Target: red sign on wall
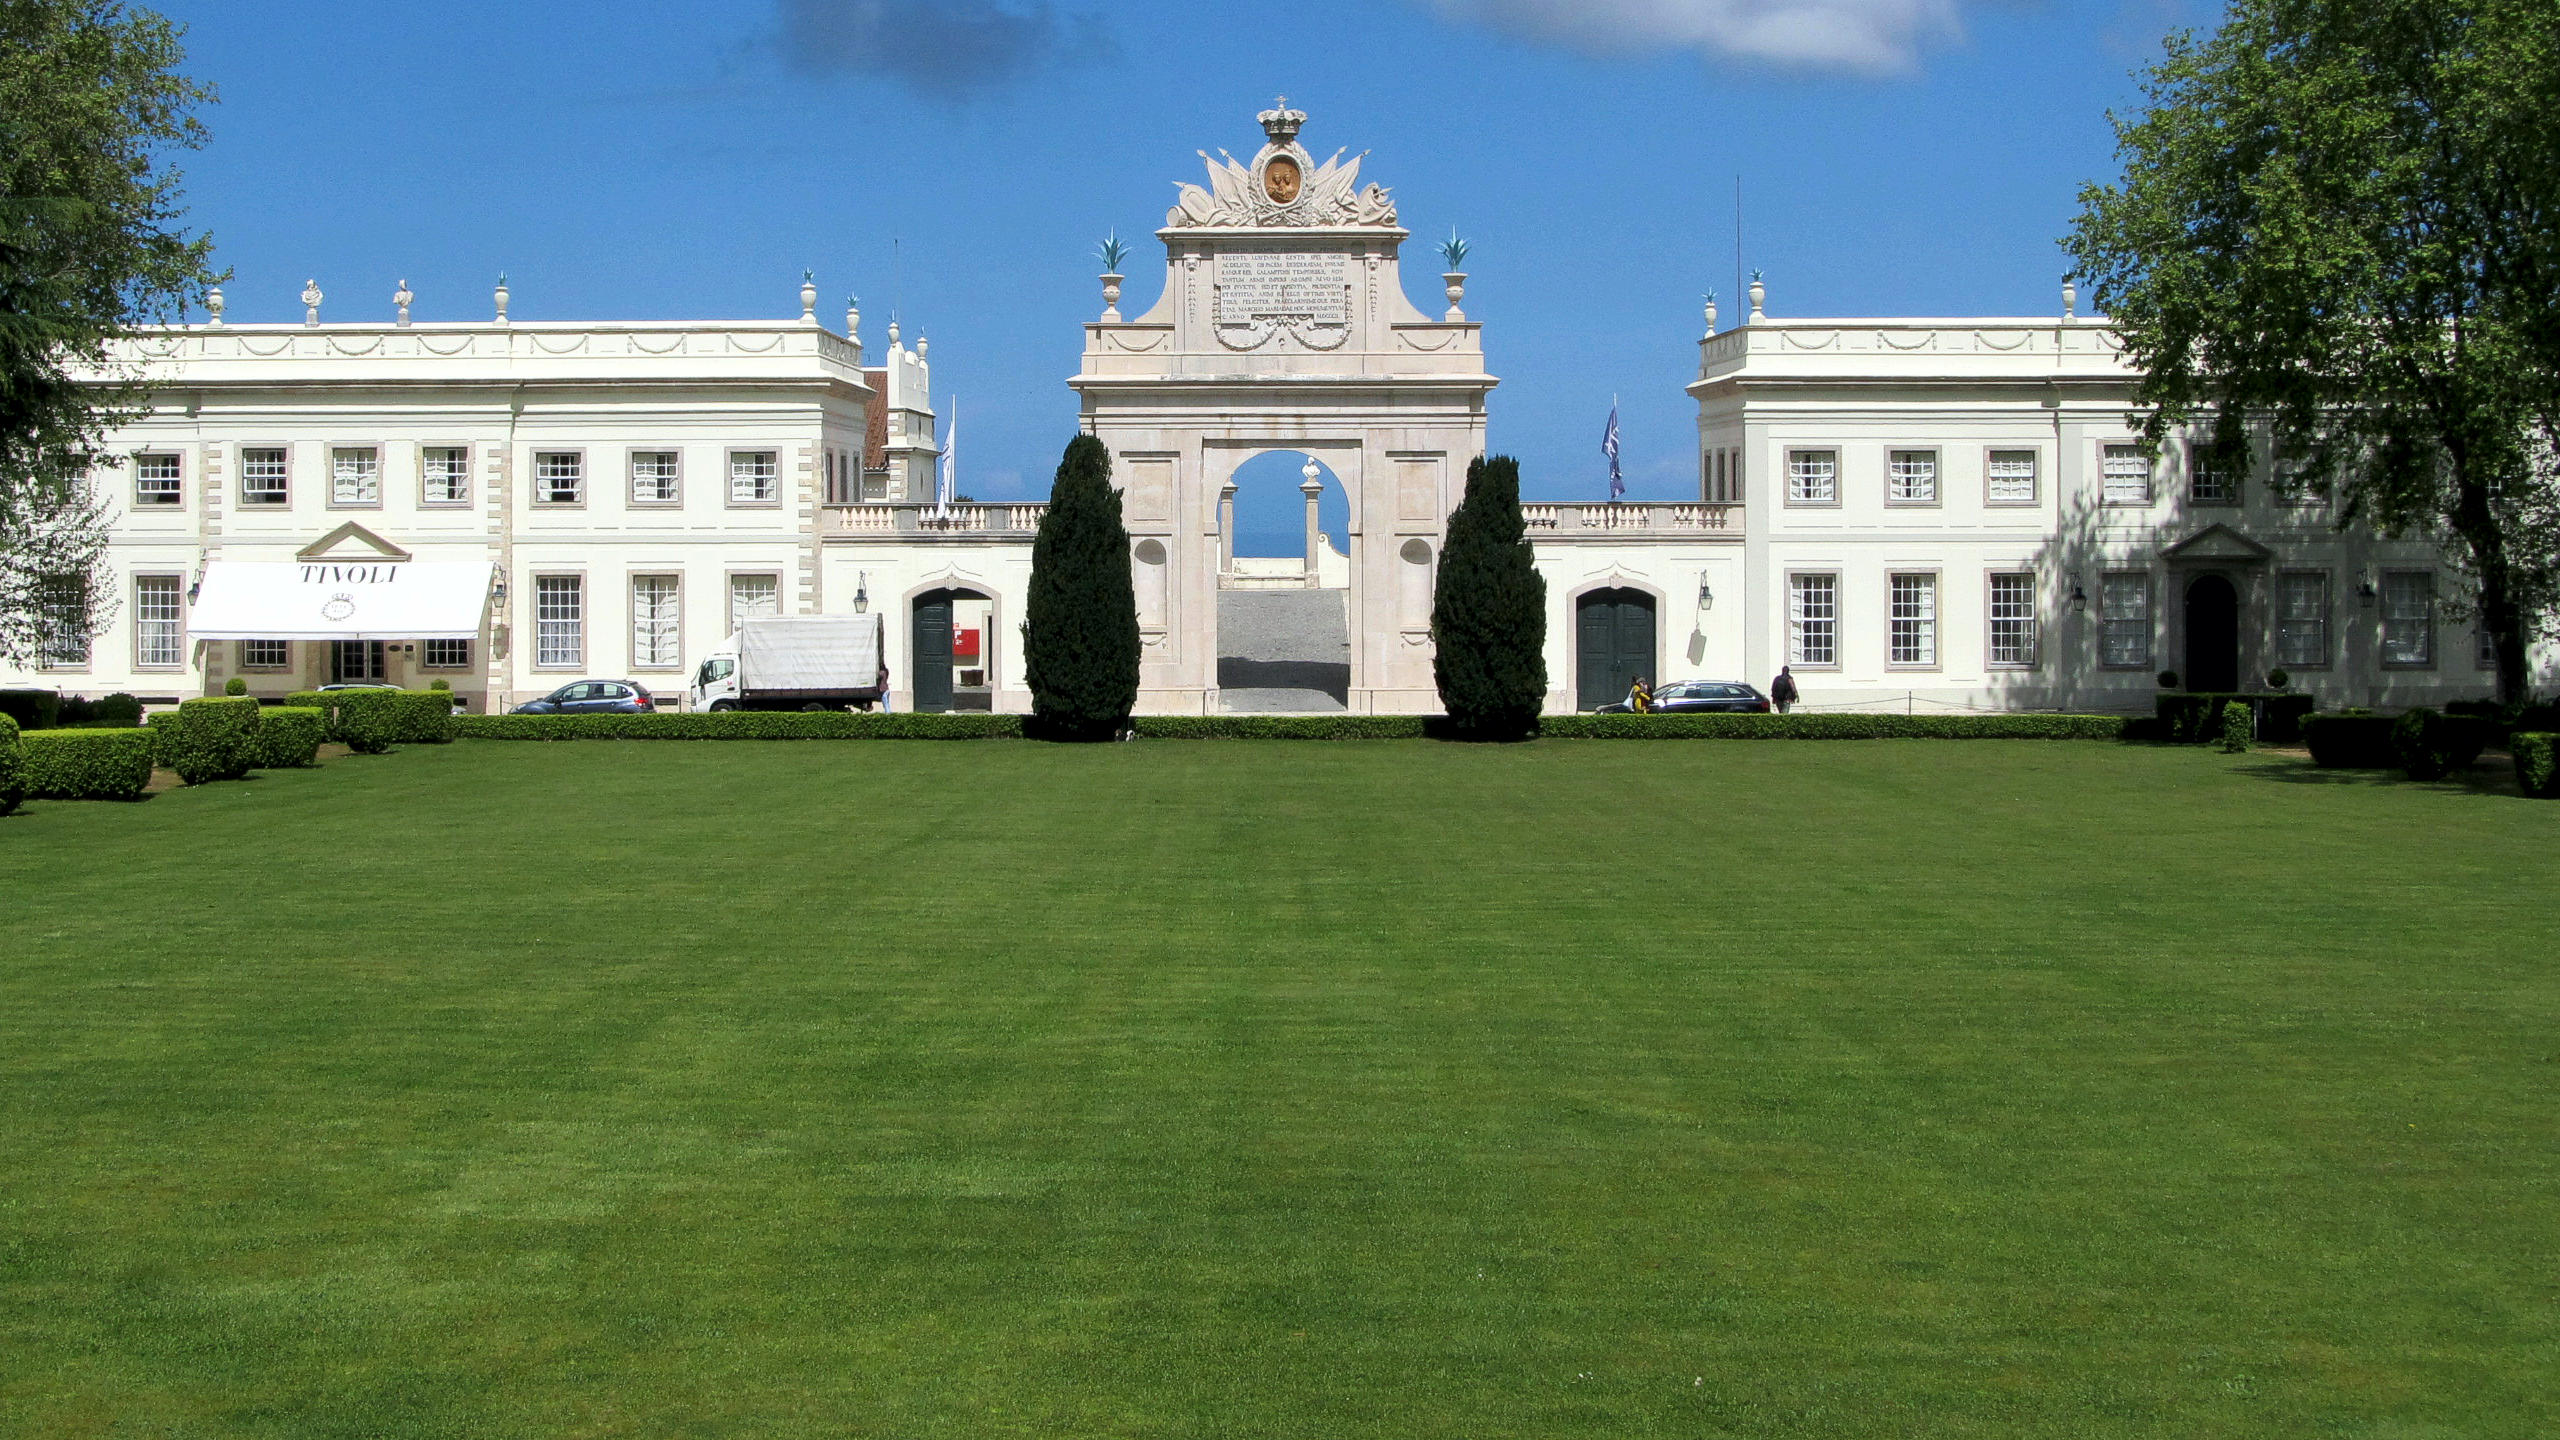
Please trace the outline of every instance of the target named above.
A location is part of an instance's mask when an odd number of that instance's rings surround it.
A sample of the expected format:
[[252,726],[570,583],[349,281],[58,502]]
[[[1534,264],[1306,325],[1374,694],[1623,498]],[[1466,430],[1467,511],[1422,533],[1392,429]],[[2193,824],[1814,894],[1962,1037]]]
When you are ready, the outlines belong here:
[[955,660],[975,660],[980,654],[981,632],[976,628],[954,629],[952,651]]

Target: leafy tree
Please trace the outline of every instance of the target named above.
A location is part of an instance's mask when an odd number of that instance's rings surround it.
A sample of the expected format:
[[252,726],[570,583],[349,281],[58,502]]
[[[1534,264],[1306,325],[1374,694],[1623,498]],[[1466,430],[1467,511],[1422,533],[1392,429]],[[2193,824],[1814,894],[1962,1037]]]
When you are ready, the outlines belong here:
[[1534,568],[1518,497],[1518,463],[1508,456],[1479,457],[1470,464],[1464,498],[1450,518],[1436,582],[1433,616],[1435,682],[1445,709],[1459,732],[1481,738],[1517,738],[1533,731],[1548,688],[1543,653],[1545,634],[1545,586]]
[[1134,707],[1139,673],[1140,640],[1131,568],[1130,541],[1122,519],[1122,499],[1110,483],[1110,452],[1097,437],[1079,434],[1066,448],[1034,544],[1025,626],[1025,660],[1035,719],[1044,734],[1067,739],[1105,739],[1121,730]]
[[2205,41],[2180,31],[2146,77],[2147,106],[2117,126],[2123,181],[2088,189],[2067,246],[2144,376],[2135,392],[2148,442],[2198,426],[2212,464],[2245,465],[2252,431],[2264,428],[2284,475],[2335,490],[2341,527],[2363,519],[2388,532],[2440,532],[2475,583],[2478,617],[2494,639],[2501,699],[2525,698],[2528,648],[2560,592],[2560,243],[2560,164],[2550,137],[2560,106],[2560,11],[2547,0],[2233,0],[2226,24]]
[[110,430],[143,411],[139,372],[110,355],[110,340],[138,325],[182,314],[184,304],[220,278],[209,270],[210,239],[181,233],[179,175],[160,161],[164,151],[200,146],[205,135],[191,111],[212,99],[211,88],[178,75],[180,30],[158,14],[106,0],[0,0],[0,657],[24,662],[56,623],[92,631],[105,618],[101,580],[108,512],[81,480],[90,465],[115,463],[98,452]]

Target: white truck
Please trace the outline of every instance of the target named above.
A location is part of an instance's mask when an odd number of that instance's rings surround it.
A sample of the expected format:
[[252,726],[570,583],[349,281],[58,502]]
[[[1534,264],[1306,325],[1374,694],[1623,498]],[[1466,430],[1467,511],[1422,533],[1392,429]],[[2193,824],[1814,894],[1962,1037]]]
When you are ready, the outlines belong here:
[[882,617],[876,614],[745,617],[720,650],[700,662],[688,692],[688,709],[695,711],[871,709],[883,696],[887,680],[882,643]]

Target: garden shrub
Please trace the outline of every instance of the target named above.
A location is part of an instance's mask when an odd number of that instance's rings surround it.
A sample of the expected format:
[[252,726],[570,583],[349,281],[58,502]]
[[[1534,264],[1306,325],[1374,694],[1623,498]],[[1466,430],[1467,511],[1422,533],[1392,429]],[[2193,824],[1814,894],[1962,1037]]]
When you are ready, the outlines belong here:
[[0,816],[14,811],[24,798],[24,775],[18,724],[6,714],[0,714]]
[[2510,747],[2520,790],[2527,796],[2539,798],[2560,798],[2560,733],[2529,731],[2519,731],[2510,738]]
[[285,706],[319,708],[328,715],[325,738],[364,753],[381,753],[397,743],[446,743],[455,737],[450,691],[347,690],[320,692],[296,692],[284,698]]
[[224,687],[224,695],[234,697],[243,696],[248,693],[248,686],[244,677],[234,676],[227,680]]
[[2249,706],[2256,718],[2256,738],[2271,744],[2290,744],[2299,742],[2301,720],[2315,710],[2316,698],[2303,694],[2246,694],[2219,692],[2161,694],[2155,697],[2155,713],[2164,739],[2179,743],[2210,743],[2220,738],[2224,709],[2235,700]]
[[62,697],[56,691],[28,689],[0,689],[0,716],[7,716],[20,731],[46,730],[56,727]]
[[1224,715],[1135,717],[1131,723],[1139,739],[1254,739],[1291,740],[1402,739],[1440,734],[1449,727],[1437,716],[1320,714],[1316,715]]
[[1544,662],[1546,590],[1535,567],[1520,508],[1518,462],[1507,456],[1480,456],[1469,462],[1462,502],[1450,515],[1434,581],[1432,618],[1434,686],[1454,728],[1470,738],[1501,740],[1521,738],[1536,732],[1548,682]]
[[465,715],[450,717],[453,736],[464,739],[544,741],[577,740],[660,740],[987,739],[1023,737],[1027,716],[977,713],[958,714],[734,711],[648,714],[537,715]]
[[161,738],[153,747],[188,785],[238,779],[252,766],[252,742],[260,720],[257,701],[241,697],[193,698],[181,703],[174,724],[164,722],[158,729]]
[[122,729],[66,729],[32,733],[21,737],[24,792],[34,798],[73,800],[128,800],[140,798],[147,790],[154,766],[154,731],[138,727]]
[[442,691],[449,692],[451,688],[450,680],[439,677],[430,680],[426,688],[432,691]]
[[326,713],[314,707],[279,706],[263,709],[251,748],[253,769],[304,768],[316,763],[316,750],[325,737]]
[[2222,707],[2219,747],[2223,753],[2232,754],[2245,753],[2250,747],[2252,739],[2252,709],[2245,701],[2231,700]]
[[2390,728],[2393,759],[2413,780],[2432,781],[2473,764],[2485,747],[2490,733],[2490,724],[2474,716],[2447,715],[2426,706],[2404,713]]
[[2325,768],[2388,769],[2394,762],[2390,719],[2365,713],[2311,715],[2302,721],[2301,731],[2315,764]]
[[[997,739],[1024,736],[1029,717],[997,714],[870,714],[738,711],[625,715],[465,715],[454,718],[457,738],[524,741],[601,740]],[[1547,717],[1540,733],[1566,739],[1850,739],[1893,738],[2004,739],[2122,739],[2131,723],[2125,717],[2097,715],[1995,714],[1917,716],[1800,713],[1792,715],[1583,715]],[[1129,723],[1140,739],[1260,739],[1289,740],[1405,739],[1452,736],[1452,723],[1438,715],[1138,716]]]
[[1841,740],[1913,738],[1949,739],[2123,739],[2133,722],[2121,716],[2005,713],[1942,715],[1836,714],[1799,712],[1792,714],[1583,714],[1542,719],[1539,733],[1552,738],[1611,739],[1796,739]]
[[1023,633],[1026,683],[1031,692],[1038,731],[1049,739],[1098,740],[1117,734],[1129,718],[1138,688],[1142,644],[1135,603],[1130,540],[1124,524],[1121,495],[1110,483],[1110,450],[1096,437],[1079,434],[1066,447],[1034,542]]
[[91,723],[103,727],[136,727],[142,723],[144,711],[140,700],[128,692],[114,692],[100,699],[93,708]]

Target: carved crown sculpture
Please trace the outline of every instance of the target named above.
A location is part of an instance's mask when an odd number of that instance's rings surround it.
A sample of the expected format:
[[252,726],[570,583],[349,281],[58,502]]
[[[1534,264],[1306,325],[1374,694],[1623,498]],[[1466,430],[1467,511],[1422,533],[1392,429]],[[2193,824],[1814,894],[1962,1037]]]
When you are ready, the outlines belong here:
[[1260,112],[1257,118],[1273,146],[1287,146],[1293,141],[1307,118],[1304,112],[1288,108],[1285,95],[1275,101],[1275,108]]
[[1319,167],[1296,139],[1307,115],[1286,107],[1285,96],[1276,108],[1258,114],[1268,142],[1248,165],[1222,150],[1215,159],[1200,151],[1209,171],[1208,187],[1177,182],[1177,203],[1167,213],[1166,227],[1394,227],[1397,223],[1395,208],[1386,186],[1358,186],[1358,172],[1365,154],[1345,160],[1340,149]]

